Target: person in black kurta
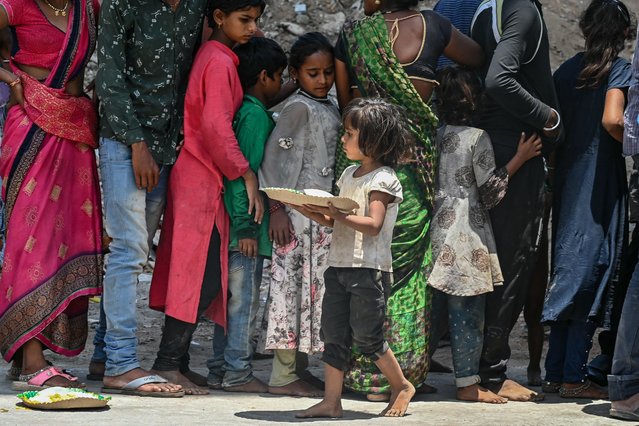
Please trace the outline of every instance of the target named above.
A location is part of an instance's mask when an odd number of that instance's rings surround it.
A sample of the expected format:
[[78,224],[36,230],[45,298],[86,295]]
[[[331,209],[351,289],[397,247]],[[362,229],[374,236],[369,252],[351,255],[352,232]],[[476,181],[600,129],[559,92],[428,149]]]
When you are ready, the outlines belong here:
[[[541,13],[541,5],[535,0],[496,0],[495,3],[504,3],[500,13],[493,14],[492,8],[479,8],[471,29],[471,37],[483,47],[487,60],[481,75],[485,81],[487,95],[483,113],[476,126],[487,131],[493,144],[497,168],[505,165],[515,154],[521,132],[544,134],[544,153],[550,152],[561,134],[557,101],[550,67],[547,31]],[[480,372],[483,385],[512,400],[534,400],[537,394],[507,379],[506,375],[507,363],[510,357],[509,335],[522,310],[536,259],[536,247],[543,210],[543,187],[545,176],[543,159],[538,157],[527,162],[509,183],[509,191],[499,205],[490,211],[499,259],[504,277],[504,284],[488,296],[486,303],[485,333]],[[494,22],[494,15],[500,22]]]

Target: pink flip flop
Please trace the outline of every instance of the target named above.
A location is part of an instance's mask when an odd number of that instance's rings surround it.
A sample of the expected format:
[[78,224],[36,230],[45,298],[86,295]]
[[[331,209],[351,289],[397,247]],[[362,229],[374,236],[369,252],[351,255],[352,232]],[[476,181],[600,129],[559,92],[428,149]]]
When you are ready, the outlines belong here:
[[75,377],[54,366],[48,366],[32,374],[24,375],[26,374],[21,374],[18,378],[18,380],[13,382],[13,389],[20,391],[37,391],[52,387],[52,386],[44,384],[51,378],[58,376],[62,377],[73,383],[73,386],[65,386],[68,387],[82,388],[86,387],[83,383],[79,383],[77,377]]

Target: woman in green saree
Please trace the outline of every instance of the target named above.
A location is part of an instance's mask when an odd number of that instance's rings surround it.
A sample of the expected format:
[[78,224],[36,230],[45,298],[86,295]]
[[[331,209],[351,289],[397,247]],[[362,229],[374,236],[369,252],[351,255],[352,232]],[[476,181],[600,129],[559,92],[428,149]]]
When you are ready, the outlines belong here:
[[[479,45],[456,30],[447,19],[429,10],[419,12],[411,9],[417,5],[418,0],[364,0],[365,18],[345,24],[336,47],[336,86],[340,107],[345,107],[355,96],[380,97],[406,108],[412,132],[416,140],[411,163],[402,166],[396,171],[404,190],[404,201],[400,206],[392,243],[394,282],[387,308],[386,338],[397,358],[407,379],[419,388],[425,380],[429,367],[430,295],[426,283],[431,260],[428,231],[432,214],[432,203],[435,188],[436,158],[434,138],[438,120],[427,103],[436,84],[435,73],[437,59],[443,54],[462,65],[476,67],[483,63],[483,53]],[[357,353],[355,348],[352,367],[345,377],[345,385],[354,391],[366,393],[371,400],[386,400],[389,392],[388,382],[371,361]],[[349,164],[343,151],[338,149],[335,175],[339,175]]]

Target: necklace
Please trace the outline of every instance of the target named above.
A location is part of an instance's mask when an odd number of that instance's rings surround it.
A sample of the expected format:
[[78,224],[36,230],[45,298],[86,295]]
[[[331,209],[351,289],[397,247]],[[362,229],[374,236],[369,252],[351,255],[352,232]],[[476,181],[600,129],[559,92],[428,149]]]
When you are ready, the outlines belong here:
[[66,1],[63,8],[58,8],[53,5],[48,1],[50,0],[43,0],[46,5],[51,8],[55,12],[55,16],[60,16],[61,14],[64,18],[67,14],[67,10],[69,5],[69,0],[66,0]]

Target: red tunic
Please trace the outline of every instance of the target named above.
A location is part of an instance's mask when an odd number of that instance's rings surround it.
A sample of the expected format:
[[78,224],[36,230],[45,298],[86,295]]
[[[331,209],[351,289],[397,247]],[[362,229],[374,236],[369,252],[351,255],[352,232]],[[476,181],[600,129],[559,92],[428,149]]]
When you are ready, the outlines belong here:
[[224,177],[232,180],[241,176],[248,170],[249,164],[241,152],[232,128],[233,117],[241,105],[243,93],[236,69],[239,60],[231,49],[216,41],[209,41],[203,45],[197,54],[190,76],[185,102],[184,134],[185,142],[170,175],[167,203],[150,294],[150,308],[164,311],[167,315],[186,322],[195,323],[210,237],[215,223],[220,234],[222,245],[221,250],[222,290],[206,312],[207,316],[217,323],[225,327],[228,283],[228,255],[229,219],[224,207],[222,194]]

